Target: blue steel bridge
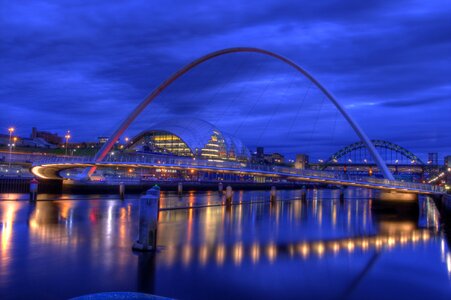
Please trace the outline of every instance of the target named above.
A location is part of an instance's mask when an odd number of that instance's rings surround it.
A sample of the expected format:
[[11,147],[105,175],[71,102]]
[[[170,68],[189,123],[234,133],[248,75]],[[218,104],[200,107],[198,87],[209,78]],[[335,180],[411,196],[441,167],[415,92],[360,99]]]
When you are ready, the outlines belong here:
[[[114,132],[94,157],[81,158],[77,157],[54,157],[33,163],[32,172],[37,176],[50,179],[63,178],[68,169],[80,169],[85,170],[76,178],[84,180],[88,179],[93,175],[97,168],[162,168],[180,170],[193,170],[229,174],[235,174],[275,178],[291,182],[311,182],[343,186],[351,186],[406,193],[425,194],[439,194],[444,192],[437,186],[400,181],[396,180],[374,144],[335,97],[313,75],[291,60],[280,55],[263,49],[246,47],[238,47],[216,51],[203,56],[193,61],[177,71],[158,86],[131,112]],[[349,124],[359,138],[362,145],[384,178],[382,179],[365,176],[354,176],[331,171],[296,169],[287,167],[254,165],[247,163],[243,163],[224,161],[214,161],[177,157],[159,157],[132,155],[109,156],[109,153],[124,132],[152,101],[176,80],[193,69],[207,61],[226,55],[236,54],[238,53],[252,53],[266,56],[279,61],[291,67],[308,80],[331,102]]]

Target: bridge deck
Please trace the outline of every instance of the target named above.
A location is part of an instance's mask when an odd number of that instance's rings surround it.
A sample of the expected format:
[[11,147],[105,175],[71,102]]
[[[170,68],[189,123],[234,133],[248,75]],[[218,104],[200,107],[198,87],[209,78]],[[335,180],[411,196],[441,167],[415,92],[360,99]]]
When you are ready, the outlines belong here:
[[221,172],[239,174],[248,174],[256,176],[271,177],[277,177],[293,181],[315,182],[336,185],[362,187],[366,188],[384,190],[422,194],[441,194],[445,191],[439,187],[432,185],[360,176],[349,176],[344,174],[327,171],[307,170],[303,170],[287,167],[254,165],[237,162],[223,162],[202,160],[198,160],[190,158],[177,158],[161,156],[145,155],[121,155],[117,156],[111,156],[100,162],[95,163],[92,157],[49,157],[34,163],[31,171],[37,176],[44,178],[63,178],[59,173],[63,170],[76,168],[97,167],[113,167],[136,168],[141,167],[148,168],[191,169],[201,171]]

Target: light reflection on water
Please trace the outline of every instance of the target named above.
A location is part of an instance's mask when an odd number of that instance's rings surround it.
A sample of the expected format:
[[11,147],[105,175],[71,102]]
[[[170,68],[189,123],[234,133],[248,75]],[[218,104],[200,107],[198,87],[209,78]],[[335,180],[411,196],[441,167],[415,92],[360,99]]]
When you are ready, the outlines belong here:
[[439,218],[431,200],[420,201],[420,215],[404,215],[400,217],[372,210],[371,191],[347,189],[346,201],[340,202],[337,190],[321,190],[309,191],[307,201],[301,201],[301,191],[278,191],[278,203],[268,204],[269,191],[236,191],[234,201],[240,204],[229,207],[219,206],[225,200],[216,192],[188,192],[181,198],[173,193],[163,193],[160,204],[158,232],[158,252],[154,255],[133,253],[130,248],[137,233],[138,197],[129,197],[125,202],[106,196],[61,196],[62,200],[42,201],[32,204],[26,201],[0,201],[1,243],[0,294],[12,298],[65,298],[90,293],[108,291],[139,291],[179,298],[214,298],[218,299],[241,298],[349,298],[356,299],[385,297],[398,294],[400,289],[412,299],[426,295],[432,298],[449,297],[451,289],[451,255],[447,244],[439,229]]

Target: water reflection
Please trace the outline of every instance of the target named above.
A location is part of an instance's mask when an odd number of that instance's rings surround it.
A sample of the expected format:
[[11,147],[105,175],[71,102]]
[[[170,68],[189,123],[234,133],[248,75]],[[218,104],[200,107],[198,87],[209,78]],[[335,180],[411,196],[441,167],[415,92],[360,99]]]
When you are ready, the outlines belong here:
[[[284,297],[329,293],[336,296],[350,291],[365,268],[378,268],[377,260],[373,261],[374,253],[391,253],[396,256],[407,255],[412,257],[409,267],[415,267],[416,249],[421,248],[433,258],[436,245],[441,261],[440,266],[432,263],[422,267],[432,268],[438,274],[444,270],[451,278],[451,255],[445,238],[440,231],[440,218],[431,200],[421,200],[419,215],[392,216],[372,209],[373,200],[366,198],[371,192],[349,189],[346,201],[340,201],[338,191],[322,190],[309,191],[308,201],[302,201],[300,191],[279,191],[278,198],[284,200],[273,204],[267,202],[268,192],[234,192],[235,202],[242,203],[228,207],[218,205],[223,202],[223,196],[215,192],[198,193],[190,192],[180,198],[176,194],[163,193],[160,205],[158,235],[159,251],[155,254],[137,254],[130,250],[137,231],[138,198],[123,201],[106,199],[40,201],[34,204],[23,201],[0,202],[1,241],[0,291],[4,294],[19,293],[18,297],[49,295],[53,298],[65,298],[92,292],[111,290],[135,290],[180,298],[184,298],[188,295],[206,299],[206,291],[200,291],[198,281],[209,281],[213,286],[209,292],[222,293],[218,298],[255,294],[256,276],[272,283],[259,298],[273,298],[282,292]],[[238,271],[245,284],[236,284],[234,293],[217,287],[215,282],[231,276]],[[329,292],[304,280],[294,284],[304,273],[326,285],[332,285]],[[55,282],[55,286],[43,291],[38,284],[29,285],[29,289],[20,289],[22,278],[34,283]],[[285,283],[275,280],[280,272],[284,273]],[[449,284],[441,292],[449,291]],[[342,270],[342,264],[349,266]],[[348,287],[344,293],[342,286]],[[172,278],[179,278],[176,283]]]

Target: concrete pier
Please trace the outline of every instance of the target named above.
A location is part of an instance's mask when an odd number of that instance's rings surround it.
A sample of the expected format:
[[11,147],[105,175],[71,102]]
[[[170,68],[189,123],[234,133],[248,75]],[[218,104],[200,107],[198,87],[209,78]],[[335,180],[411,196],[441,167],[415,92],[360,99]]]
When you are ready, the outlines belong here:
[[177,188],[178,195],[181,196],[183,192],[183,183],[181,182],[179,182]]
[[270,192],[270,201],[271,203],[275,203],[277,200],[277,190],[275,186],[272,186]]
[[226,205],[231,205],[233,202],[233,190],[231,186],[230,185],[226,187],[225,198],[226,196]]
[[307,193],[306,188],[307,187],[303,186],[301,192],[301,201],[305,202],[307,198]]
[[32,201],[33,202],[37,200],[38,188],[38,182],[34,177],[30,182],[30,201]]
[[158,214],[159,209],[160,189],[158,186],[154,186],[154,187],[147,191],[146,195],[142,196],[140,200],[139,227],[138,239],[135,242],[132,247],[133,250],[140,251],[155,251],[157,246],[157,236]]
[[121,200],[124,200],[125,198],[125,184],[122,182],[120,182],[119,187],[119,195]]
[[339,194],[340,203],[344,203],[344,189],[342,188],[340,188],[340,196]]

